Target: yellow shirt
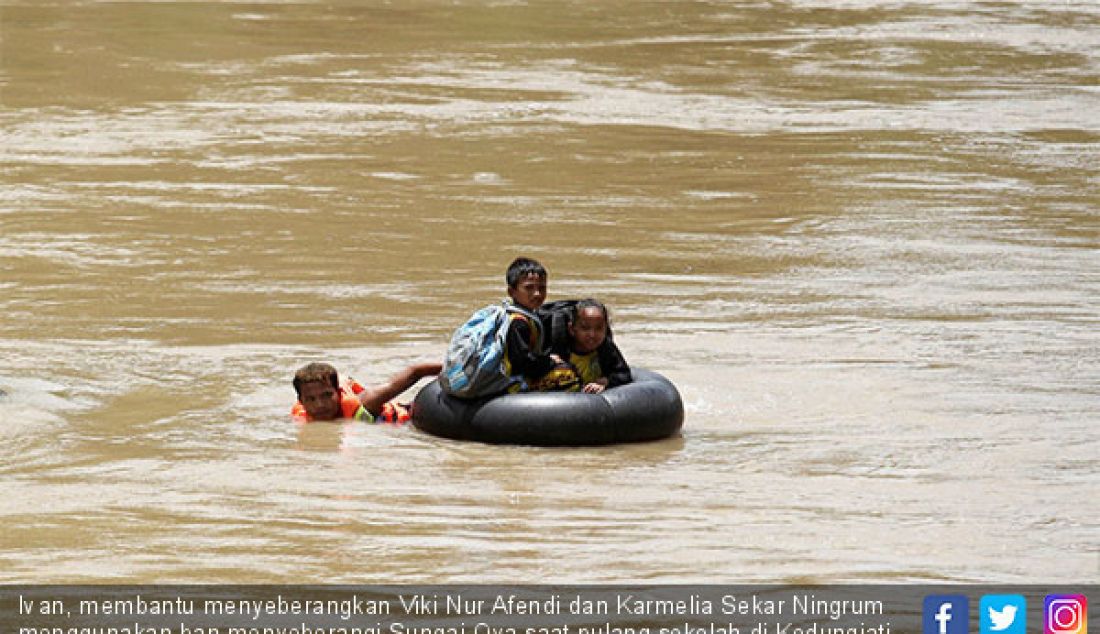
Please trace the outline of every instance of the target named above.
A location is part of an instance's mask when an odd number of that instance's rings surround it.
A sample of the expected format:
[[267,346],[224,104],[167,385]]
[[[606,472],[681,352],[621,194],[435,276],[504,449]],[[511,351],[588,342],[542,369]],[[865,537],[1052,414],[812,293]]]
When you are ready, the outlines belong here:
[[576,369],[582,384],[586,384],[594,382],[604,376],[598,357],[598,352],[594,351],[587,354],[581,355],[571,351],[569,357],[569,361]]

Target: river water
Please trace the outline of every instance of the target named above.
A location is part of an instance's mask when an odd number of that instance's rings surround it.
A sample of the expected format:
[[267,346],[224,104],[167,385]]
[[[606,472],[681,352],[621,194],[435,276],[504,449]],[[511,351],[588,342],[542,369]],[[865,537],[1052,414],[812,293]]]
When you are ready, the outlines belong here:
[[[1100,179],[1100,5],[1094,2],[807,0],[780,2],[532,2],[501,0],[378,2],[126,2],[0,0],[0,479],[0,576],[4,582],[557,582],[1096,582],[1100,576]],[[679,385],[687,413],[682,437],[632,446],[560,449],[486,446],[435,439],[414,429],[347,424],[297,426],[288,419],[294,369],[324,359],[362,381],[380,380],[408,363],[441,357],[451,330],[473,310],[504,296],[504,267],[520,254],[539,258],[550,271],[550,299],[592,295],[609,303],[619,345],[630,363],[660,371]]]

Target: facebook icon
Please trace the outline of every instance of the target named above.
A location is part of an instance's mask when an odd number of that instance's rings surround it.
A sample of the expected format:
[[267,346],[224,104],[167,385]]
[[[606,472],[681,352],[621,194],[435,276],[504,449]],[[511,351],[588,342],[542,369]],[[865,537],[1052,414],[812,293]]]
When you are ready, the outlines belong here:
[[922,630],[924,634],[968,634],[969,616],[968,597],[961,595],[929,595],[924,598],[923,607]]

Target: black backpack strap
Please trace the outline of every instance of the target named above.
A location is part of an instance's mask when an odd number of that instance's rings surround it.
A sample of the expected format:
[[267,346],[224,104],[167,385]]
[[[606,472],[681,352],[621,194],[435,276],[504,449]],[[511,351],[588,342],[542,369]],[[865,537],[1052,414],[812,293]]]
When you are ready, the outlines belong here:
[[524,319],[528,324],[531,331],[532,340],[528,342],[532,351],[541,352],[546,345],[546,340],[545,336],[546,330],[543,322],[539,315],[533,313],[522,307],[516,305],[510,301],[505,301],[504,306],[510,317],[510,321],[513,316]]

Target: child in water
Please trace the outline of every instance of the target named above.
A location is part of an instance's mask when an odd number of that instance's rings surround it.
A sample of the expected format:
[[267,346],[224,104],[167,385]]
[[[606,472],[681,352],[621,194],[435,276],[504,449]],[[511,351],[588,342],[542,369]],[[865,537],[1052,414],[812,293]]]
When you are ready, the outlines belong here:
[[578,301],[569,315],[567,329],[569,337],[552,343],[552,351],[574,369],[580,380],[580,390],[586,393],[599,394],[607,388],[629,383],[632,379],[630,369],[618,348],[608,336],[609,328],[609,317],[607,307],[592,298]]
[[384,422],[401,424],[409,420],[408,406],[392,400],[422,378],[438,374],[441,368],[440,363],[422,363],[410,365],[395,375],[386,383],[377,387],[365,387],[350,379],[341,385],[335,368],[328,363],[311,363],[299,369],[294,376],[293,383],[298,399],[291,411],[291,417],[300,422],[329,421],[344,419],[360,420],[368,422]]

